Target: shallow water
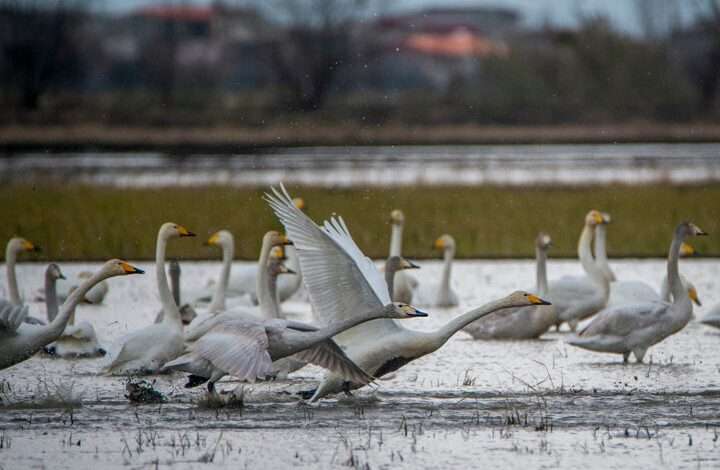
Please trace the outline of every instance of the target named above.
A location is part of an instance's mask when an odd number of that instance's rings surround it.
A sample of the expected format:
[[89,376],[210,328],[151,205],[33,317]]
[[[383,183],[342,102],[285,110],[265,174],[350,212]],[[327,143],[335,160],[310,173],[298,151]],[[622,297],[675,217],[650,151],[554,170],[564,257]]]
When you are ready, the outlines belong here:
[[703,183],[720,181],[720,144],[600,144],[576,145],[387,146],[282,148],[256,154],[179,156],[156,153],[19,153],[0,158],[0,180],[21,182],[53,180],[59,182],[135,187],[224,185],[262,187],[281,181],[286,183],[327,186],[464,185],[491,184],[514,185],[542,184],[603,185],[610,183]]
[[[357,391],[354,398],[332,397],[313,407],[302,404],[292,392],[312,388],[323,371],[310,367],[293,375],[293,380],[246,386],[246,408],[213,410],[197,406],[203,390],[185,390],[182,374],[156,377],[156,387],[170,397],[167,405],[130,405],[125,398],[124,378],[96,377],[103,360],[56,360],[40,356],[0,372],[1,394],[9,405],[0,409],[0,464],[2,468],[48,467],[59,468],[176,466],[199,469],[211,461],[215,466],[328,467],[336,466],[426,468],[454,465],[479,466],[487,463],[532,468],[563,466],[602,468],[634,467],[713,468],[720,466],[720,359],[716,353],[720,332],[693,321],[686,329],[650,350],[643,365],[622,365],[620,357],[592,353],[565,345],[561,333],[552,333],[539,341],[479,342],[460,332],[440,351],[413,362],[376,386]],[[405,321],[405,326],[427,330],[439,326],[456,314],[515,289],[533,285],[534,271],[531,260],[456,262],[453,284],[462,299],[459,309],[431,310],[431,318]],[[159,307],[151,264],[141,263],[150,273],[110,280],[110,293],[104,306],[79,308],[78,318],[93,321],[104,345],[152,321]],[[699,317],[719,301],[720,262],[704,260],[682,260],[681,271],[696,284],[705,306],[695,312]],[[660,283],[665,265],[663,260],[624,260],[613,263],[619,279],[643,279],[654,286]],[[183,263],[183,288],[199,290],[218,268],[215,263]],[[26,299],[41,283],[44,266],[24,263],[17,268]],[[57,387],[71,387],[83,405],[74,409],[47,401]],[[414,273],[423,285],[429,285],[440,276],[439,262],[423,262],[423,269]],[[549,278],[581,272],[578,263],[572,261],[551,261]],[[283,308],[307,316],[310,307],[301,300],[292,300]],[[98,264],[63,264],[67,276]],[[41,304],[33,303],[36,315],[41,315]],[[233,389],[235,383],[222,383],[220,388]]]

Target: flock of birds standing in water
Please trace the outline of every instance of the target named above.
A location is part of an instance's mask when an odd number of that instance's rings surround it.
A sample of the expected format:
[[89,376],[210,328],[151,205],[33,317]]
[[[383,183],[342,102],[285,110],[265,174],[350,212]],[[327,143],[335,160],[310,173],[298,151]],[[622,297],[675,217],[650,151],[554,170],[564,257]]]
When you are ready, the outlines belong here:
[[[332,217],[319,226],[303,212],[304,200],[292,198],[281,184],[264,197],[285,229],[286,235],[271,231],[264,235],[257,267],[231,277],[235,239],[226,229],[213,234],[206,244],[222,248],[222,267],[218,280],[205,292],[195,293],[193,304],[180,304],[179,265],[170,263],[170,283],[166,271],[166,244],[171,240],[195,235],[177,223],[163,223],[157,237],[155,269],[162,308],[153,324],[128,334],[107,351],[100,346],[91,322],[74,322],[75,308],[81,303],[101,304],[108,291],[107,278],[144,273],[121,259],[108,260],[96,273],[80,273],[77,285],[58,293],[56,282],[64,277],[56,263],[47,267],[42,297],[46,304],[47,322],[30,316],[19,292],[15,271],[17,254],[38,250],[31,242],[21,238],[10,239],[5,253],[9,299],[0,299],[0,370],[22,362],[39,353],[55,357],[75,358],[107,356],[102,374],[137,376],[181,371],[187,374],[187,388],[207,384],[208,393],[217,398],[216,382],[228,375],[244,383],[282,377],[311,363],[329,370],[317,388],[301,393],[304,398],[315,401],[325,396],[360,388],[440,348],[461,329],[477,340],[538,338],[552,328],[566,323],[571,331],[564,339],[568,344],[593,351],[620,354],[627,363],[631,354],[641,363],[648,348],[683,329],[692,318],[692,302],[700,304],[694,285],[679,273],[678,259],[695,251],[686,239],[706,234],[692,222],[679,223],[674,232],[667,259],[667,273],[659,291],[643,282],[617,280],[609,265],[606,250],[606,232],[611,216],[593,209],[586,215],[578,244],[578,256],[585,275],[548,281],[546,271],[547,255],[552,243],[549,235],[540,232],[536,240],[536,286],[528,292],[518,291],[455,317],[436,331],[418,331],[407,328],[399,321],[428,315],[410,304],[432,307],[458,306],[458,297],[451,287],[451,270],[456,245],[450,234],[439,237],[434,246],[445,254],[442,275],[438,284],[421,283],[407,271],[419,267],[402,256],[403,213],[393,210],[390,254],[381,272],[354,242],[342,217]],[[303,289],[311,305],[314,323],[306,323],[285,318],[281,303]],[[703,323],[720,328],[720,305],[703,319]]]

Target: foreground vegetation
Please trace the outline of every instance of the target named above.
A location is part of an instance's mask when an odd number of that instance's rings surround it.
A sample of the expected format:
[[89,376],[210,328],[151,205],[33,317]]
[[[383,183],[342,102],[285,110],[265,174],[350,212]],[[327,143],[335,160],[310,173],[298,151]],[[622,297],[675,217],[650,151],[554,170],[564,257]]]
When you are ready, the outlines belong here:
[[[308,205],[308,213],[315,220],[322,220],[334,212],[343,215],[360,247],[371,257],[383,257],[388,253],[389,233],[389,212],[395,208],[402,208],[406,213],[405,254],[414,258],[436,257],[431,244],[439,234],[450,233],[457,239],[458,257],[528,257],[533,255],[533,240],[539,230],[546,230],[554,239],[553,256],[573,256],[584,215],[592,207],[612,213],[613,221],[609,234],[609,251],[613,256],[664,256],[675,224],[684,219],[691,219],[712,235],[697,242],[696,247],[703,255],[720,256],[720,185],[677,187],[656,185],[638,187],[618,186],[587,188],[425,187],[392,189],[340,189],[290,187],[291,194],[304,197]],[[262,198],[263,189],[241,189],[225,187],[145,189],[127,189],[94,187],[28,186],[6,186],[0,189],[0,240],[18,234],[41,244],[43,252],[31,258],[39,260],[79,260],[104,259],[112,256],[138,260],[153,258],[157,228],[165,221],[180,222],[199,235],[198,240],[185,240],[170,244],[168,255],[195,259],[215,258],[219,253],[201,244],[216,229],[227,228],[236,235],[236,257],[246,259],[255,259],[263,231],[281,228]]]

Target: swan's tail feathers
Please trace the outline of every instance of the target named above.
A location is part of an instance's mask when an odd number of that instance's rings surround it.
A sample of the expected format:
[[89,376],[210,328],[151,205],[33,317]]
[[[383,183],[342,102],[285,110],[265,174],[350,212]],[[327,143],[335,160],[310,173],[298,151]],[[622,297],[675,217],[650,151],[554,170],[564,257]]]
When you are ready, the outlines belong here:
[[187,376],[187,380],[188,380],[184,387],[187,388],[193,388],[203,384],[207,382],[209,379],[208,377],[204,377],[197,375],[191,374]]

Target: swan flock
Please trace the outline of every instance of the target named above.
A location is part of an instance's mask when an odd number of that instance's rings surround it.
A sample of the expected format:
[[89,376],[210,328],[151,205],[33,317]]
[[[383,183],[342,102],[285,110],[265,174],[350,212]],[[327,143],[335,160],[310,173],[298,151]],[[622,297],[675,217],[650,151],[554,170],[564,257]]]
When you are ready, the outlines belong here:
[[[109,259],[95,273],[80,272],[69,289],[60,286],[66,276],[55,262],[48,266],[37,298],[45,301],[45,313],[32,317],[18,281],[17,264],[40,248],[30,241],[16,236],[7,243],[5,258],[5,296],[0,298],[0,369],[23,367],[22,363],[37,354],[44,360],[102,357],[97,374],[129,376],[171,374],[183,379],[187,388],[205,385],[209,394],[219,396],[216,384],[228,375],[236,381],[293,380],[293,373],[311,364],[327,370],[318,384],[300,384],[297,396],[313,401],[338,393],[349,394],[395,372],[415,360],[439,350],[457,333],[479,341],[534,340],[548,334],[560,334],[568,345],[595,352],[621,355],[625,364],[632,356],[641,363],[649,348],[682,330],[693,318],[693,303],[700,305],[698,290],[680,271],[680,258],[694,254],[691,238],[707,234],[692,222],[679,222],[670,240],[664,279],[658,289],[641,280],[618,279],[608,261],[606,244],[612,216],[592,209],[581,220],[577,251],[581,275],[554,278],[547,273],[552,243],[551,233],[539,233],[535,240],[535,285],[455,314],[450,311],[463,304],[463,292],[453,285],[452,270],[457,243],[452,234],[439,235],[432,246],[443,257],[440,277],[431,277],[402,254],[403,229],[409,220],[399,208],[390,213],[390,251],[381,267],[362,253],[342,215],[333,215],[320,224],[306,215],[304,199],[293,198],[281,183],[263,197],[285,232],[268,231],[263,238],[256,266],[234,272],[235,237],[227,229],[211,234],[205,245],[219,248],[223,256],[215,278],[199,291],[180,289],[186,275],[174,259],[167,274],[167,244],[179,245],[196,234],[173,221],[162,224],[156,236],[155,279],[159,310],[154,321],[107,344],[98,336],[90,320],[76,321],[76,310],[94,310],[91,320],[103,315],[100,305],[113,302],[111,277],[143,274],[142,270],[121,259]],[[416,329],[413,324],[429,314],[417,307],[441,310],[441,327]],[[285,310],[284,302],[290,298],[309,303],[313,315],[306,319]],[[701,322],[720,329],[720,307],[716,307]],[[158,304],[148,304],[147,311],[158,312]],[[144,282],[142,275],[130,282]]]

